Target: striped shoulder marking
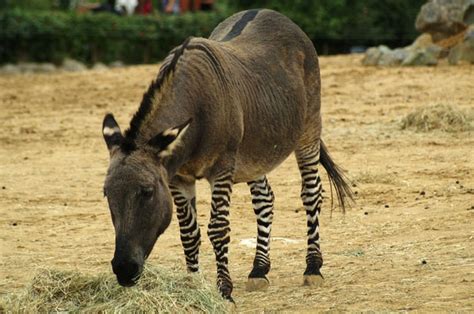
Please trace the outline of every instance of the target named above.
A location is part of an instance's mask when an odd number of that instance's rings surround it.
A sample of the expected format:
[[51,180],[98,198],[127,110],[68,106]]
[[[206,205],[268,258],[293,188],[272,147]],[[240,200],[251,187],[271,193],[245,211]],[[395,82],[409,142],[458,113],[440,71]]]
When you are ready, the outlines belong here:
[[208,60],[214,71],[219,77],[221,81],[225,81],[225,77],[222,72],[222,67],[220,62],[218,58],[210,48],[203,44],[190,44],[187,46],[187,50],[197,50],[202,51],[206,55]]
[[256,16],[260,10],[258,9],[254,9],[247,11],[240,19],[240,20],[235,23],[232,28],[229,32],[222,40],[223,42],[232,40],[234,38],[240,35],[249,22],[250,22],[255,19]]

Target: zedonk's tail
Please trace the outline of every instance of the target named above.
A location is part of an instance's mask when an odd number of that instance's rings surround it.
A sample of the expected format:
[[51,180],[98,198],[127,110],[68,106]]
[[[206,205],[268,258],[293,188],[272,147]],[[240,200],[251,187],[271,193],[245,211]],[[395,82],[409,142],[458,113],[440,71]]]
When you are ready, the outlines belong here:
[[322,140],[320,142],[320,161],[323,166],[326,170],[328,174],[331,187],[331,197],[332,195],[332,186],[336,187],[335,188],[339,203],[344,213],[347,204],[348,206],[348,201],[353,202],[353,192],[349,184],[350,183],[344,172],[332,159],[328,152],[327,148]]

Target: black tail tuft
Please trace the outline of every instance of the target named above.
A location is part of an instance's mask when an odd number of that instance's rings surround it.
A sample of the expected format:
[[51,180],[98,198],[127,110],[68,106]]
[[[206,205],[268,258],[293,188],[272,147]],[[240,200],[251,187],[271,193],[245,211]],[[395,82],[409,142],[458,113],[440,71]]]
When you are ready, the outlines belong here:
[[343,171],[337,164],[335,164],[328,152],[327,148],[321,139],[320,146],[320,161],[323,166],[326,170],[328,174],[331,187],[331,195],[332,193],[332,186],[334,185],[338,199],[340,205],[344,213],[347,204],[348,206],[348,201],[353,202],[353,191],[351,190],[350,183]]

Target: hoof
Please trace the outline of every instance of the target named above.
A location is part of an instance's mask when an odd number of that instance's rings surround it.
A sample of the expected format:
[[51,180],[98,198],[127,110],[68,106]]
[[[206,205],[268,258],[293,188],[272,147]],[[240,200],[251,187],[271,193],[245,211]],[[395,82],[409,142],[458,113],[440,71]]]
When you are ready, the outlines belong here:
[[246,290],[250,292],[255,291],[263,291],[269,288],[269,281],[266,277],[264,278],[248,278],[248,280],[246,286]]
[[323,285],[324,280],[322,276],[320,275],[304,275],[304,283],[302,283],[306,286],[319,287]]

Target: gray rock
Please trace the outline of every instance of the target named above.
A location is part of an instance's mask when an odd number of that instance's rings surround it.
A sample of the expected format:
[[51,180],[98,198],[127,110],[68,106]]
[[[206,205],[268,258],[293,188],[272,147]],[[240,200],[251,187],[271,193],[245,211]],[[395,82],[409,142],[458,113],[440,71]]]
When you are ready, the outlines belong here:
[[474,4],[472,3],[471,3],[466,6],[463,19],[464,23],[468,25],[474,24]]
[[4,64],[0,69],[0,73],[3,74],[9,75],[13,74],[17,74],[21,73],[21,71],[19,67],[13,64]]
[[448,58],[449,64],[455,65],[462,61],[471,62],[469,63],[474,63],[474,25],[471,25],[468,29],[464,37],[463,41],[451,49]]
[[366,52],[363,59],[362,60],[362,64],[366,66],[373,66],[378,64],[378,61],[381,55],[381,53],[378,47],[370,47]]
[[105,64],[98,62],[96,63],[92,66],[93,71],[94,70],[99,71],[107,70],[108,68]]
[[110,69],[111,68],[117,68],[124,67],[124,63],[121,61],[115,61],[109,64]]
[[76,60],[70,59],[65,59],[63,62],[62,69],[66,71],[76,72],[81,71],[87,70],[87,67],[82,63]]
[[372,47],[367,50],[364,57],[362,61],[363,65],[371,66],[378,65],[380,60],[383,55],[391,51],[390,50],[387,46],[382,45],[377,47]]
[[37,72],[38,68],[38,64],[37,63],[27,62],[19,62],[18,65],[17,65],[22,73],[32,73]]
[[433,40],[431,34],[427,33],[423,33],[409,46],[406,48],[410,49],[425,48],[433,44]]
[[431,34],[435,42],[452,36],[464,30],[466,27],[474,17],[474,0],[431,0],[422,7],[417,17],[415,25],[417,30],[423,33],[427,32]]
[[36,72],[41,73],[51,73],[56,71],[57,69],[55,65],[51,63],[40,63],[42,64],[38,64],[36,68]]
[[439,57],[442,51],[442,48],[433,44],[425,48],[419,48],[406,50],[408,51],[408,55],[402,63],[402,66],[430,66],[437,65]]
[[400,48],[392,50],[386,46],[380,46],[374,47],[368,49],[364,58],[361,62],[365,65],[393,66],[400,65],[403,61],[408,55],[408,52],[406,48]]
[[393,66],[400,65],[408,55],[409,54],[407,50],[403,48],[397,48],[399,49],[391,50],[383,52],[379,60],[378,65],[383,66]]

